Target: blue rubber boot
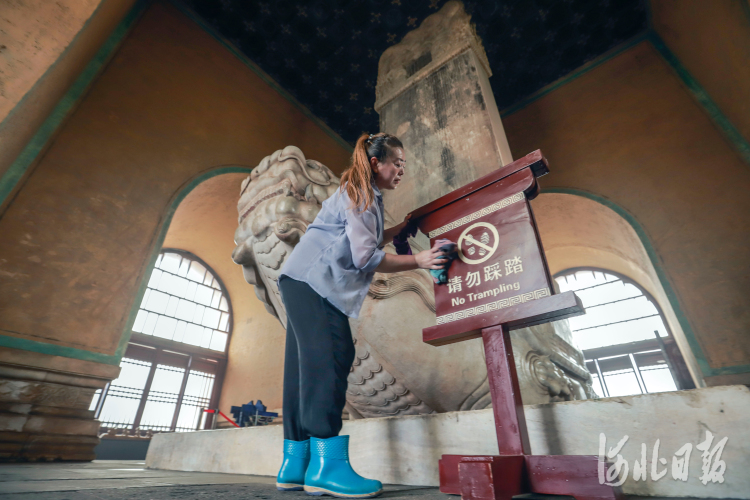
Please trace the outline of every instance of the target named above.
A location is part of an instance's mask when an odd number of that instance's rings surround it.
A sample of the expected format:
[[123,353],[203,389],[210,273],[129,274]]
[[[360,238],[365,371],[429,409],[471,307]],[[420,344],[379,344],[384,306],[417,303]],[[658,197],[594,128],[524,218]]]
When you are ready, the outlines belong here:
[[289,491],[302,490],[304,486],[304,481],[306,472],[310,458],[310,440],[300,441],[285,440],[284,441],[284,456],[281,468],[277,476],[277,480],[276,485],[278,490]]
[[311,456],[309,465],[306,472],[304,490],[309,495],[327,495],[344,498],[372,498],[382,493],[382,483],[376,480],[366,479],[357,474],[350,465],[348,452],[349,436],[345,435],[326,439],[311,438]]

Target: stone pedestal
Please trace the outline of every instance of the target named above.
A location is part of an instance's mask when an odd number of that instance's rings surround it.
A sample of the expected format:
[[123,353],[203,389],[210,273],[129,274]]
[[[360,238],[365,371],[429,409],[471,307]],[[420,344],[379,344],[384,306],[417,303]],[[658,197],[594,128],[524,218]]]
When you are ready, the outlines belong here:
[[91,460],[95,459],[94,448],[99,442],[98,434],[99,422],[94,419],[94,412],[89,410],[95,391],[105,386],[107,382],[118,376],[120,368],[116,366],[2,347],[0,351],[0,461],[53,460]]
[[[628,465],[628,475],[621,489],[628,495],[671,497],[750,499],[750,455],[747,444],[750,440],[750,428],[745,424],[750,407],[750,391],[744,385],[578,401],[524,406],[532,453],[540,455],[596,455],[600,453],[601,433],[605,436],[607,453],[616,447],[625,435],[628,439],[618,453]],[[389,484],[435,486],[439,484],[437,461],[445,454],[497,455],[498,447],[492,410],[473,411],[345,421],[341,434],[350,434],[350,459],[355,470],[366,477],[375,478]],[[145,462],[149,468],[275,476],[282,461],[283,441],[283,426],[273,426],[181,433],[162,433],[154,435]],[[706,440],[708,430],[715,436],[710,451],[725,437],[729,437],[720,458],[713,454],[712,463],[721,460],[727,465],[721,481],[702,483],[703,454],[695,447]],[[675,478],[673,471],[677,451],[692,443],[687,478]],[[637,479],[633,476],[636,461],[643,463],[642,445],[646,447],[648,466],[644,475]],[[263,450],[263,460],[248,460],[248,450]],[[656,447],[657,463],[651,464]]]
[[492,74],[483,48],[461,3],[451,0],[438,12],[428,17],[418,28],[407,34],[401,42],[385,51],[380,59],[375,108],[380,114],[381,131],[397,135],[405,145],[407,172],[398,191],[384,193],[385,204],[394,219],[401,221],[405,214],[512,161],[511,154],[489,81]]

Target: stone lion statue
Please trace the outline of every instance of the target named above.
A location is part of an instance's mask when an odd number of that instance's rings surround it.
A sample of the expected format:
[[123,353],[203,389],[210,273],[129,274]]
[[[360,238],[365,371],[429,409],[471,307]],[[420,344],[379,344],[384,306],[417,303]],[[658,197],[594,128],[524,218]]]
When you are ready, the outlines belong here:
[[[421,329],[435,324],[434,285],[428,272],[423,269],[392,274],[376,273],[358,319],[350,321],[356,349],[356,356],[348,379],[347,408],[351,418],[365,418],[487,408],[491,403],[481,339],[435,348],[422,342]],[[232,255],[234,262],[242,266],[244,276],[266,308],[286,327],[286,313],[278,291],[277,280],[285,260],[320,210],[323,201],[339,188],[341,182],[327,167],[316,161],[307,159],[298,147],[288,146],[265,158],[242,183],[238,205],[239,225],[235,233],[236,247]],[[594,397],[590,376],[584,366],[582,353],[571,344],[567,321],[513,331],[514,351],[524,403],[529,404]],[[409,241],[416,252],[430,245],[425,235]],[[386,211],[386,228],[395,223]],[[392,245],[387,245],[384,251],[396,253]]]
[[244,277],[249,284],[254,285],[256,295],[265,305],[268,312],[277,317],[286,329],[286,314],[278,289],[277,280],[285,260],[306,230],[308,225],[313,222],[325,200],[339,188],[339,179],[325,166],[315,160],[306,160],[301,150],[293,146],[289,146],[265,158],[242,183],[238,206],[239,214],[239,226],[235,233],[236,247],[232,255],[233,261],[242,266]]

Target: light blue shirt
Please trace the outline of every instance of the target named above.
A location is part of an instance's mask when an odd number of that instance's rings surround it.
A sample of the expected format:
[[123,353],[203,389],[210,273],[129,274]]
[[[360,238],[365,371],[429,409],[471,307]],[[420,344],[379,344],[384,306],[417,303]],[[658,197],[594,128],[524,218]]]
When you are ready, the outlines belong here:
[[356,319],[365,299],[376,268],[386,255],[381,248],[383,244],[384,214],[382,195],[374,184],[375,202],[365,211],[351,208],[351,202],[346,190],[338,190],[329,198],[323,202],[320,212],[302,237],[283,267],[281,274],[306,283],[345,315]]

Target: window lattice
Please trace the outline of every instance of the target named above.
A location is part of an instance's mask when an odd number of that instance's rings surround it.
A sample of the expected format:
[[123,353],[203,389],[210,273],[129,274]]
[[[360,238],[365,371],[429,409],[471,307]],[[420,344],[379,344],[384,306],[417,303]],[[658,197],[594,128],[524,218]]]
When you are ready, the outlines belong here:
[[[133,429],[139,407],[145,396],[145,403],[141,419],[137,426],[141,430],[150,429],[157,432],[175,431],[179,432],[192,431],[204,426],[206,414],[202,410],[209,407],[215,380],[215,374],[192,369],[186,374],[186,369],[160,364],[155,367],[152,383],[148,385],[148,375],[153,363],[123,357],[121,364],[121,374],[108,389],[99,418],[104,428]],[[179,393],[185,376],[187,376],[183,398],[178,409]],[[173,428],[172,422],[176,411],[179,416]],[[90,409],[95,409],[95,402]]]
[[215,379],[215,375],[208,373],[197,371],[191,371],[187,383],[186,388],[177,422],[176,431],[193,431],[200,422],[201,428],[206,416],[202,409],[209,406],[210,398],[212,392]]
[[225,351],[231,324],[231,315],[228,298],[219,281],[207,267],[195,258],[175,252],[165,251],[160,254],[150,277],[146,291],[133,327],[134,331],[218,351]]
[[586,362],[593,379],[593,387],[600,397],[620,396],[676,390],[674,378],[658,345],[649,347],[656,337],[666,338],[670,336],[661,313],[650,299],[639,287],[607,272],[586,269],[563,273],[555,278],[562,292],[573,290],[581,300],[586,310],[584,315],[569,319],[573,340],[583,350]]
[[146,388],[148,376],[152,363],[127,358],[123,358],[120,365],[121,369],[119,377],[111,383],[99,419],[104,427],[125,428],[132,426],[136,416],[137,410]]

